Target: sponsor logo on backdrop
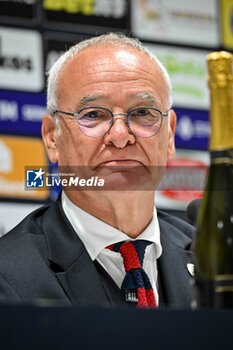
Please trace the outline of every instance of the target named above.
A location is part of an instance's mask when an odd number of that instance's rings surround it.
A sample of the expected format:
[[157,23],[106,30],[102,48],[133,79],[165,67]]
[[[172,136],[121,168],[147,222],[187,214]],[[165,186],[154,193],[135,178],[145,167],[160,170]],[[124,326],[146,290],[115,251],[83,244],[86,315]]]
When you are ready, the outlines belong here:
[[191,200],[202,197],[206,182],[209,160],[208,152],[184,150],[178,150],[175,158],[169,161],[166,173],[163,178],[155,197],[155,201],[158,207],[162,208],[178,210],[185,210]]
[[63,27],[69,27],[69,30],[74,31],[77,22],[80,29],[84,25],[82,32],[95,34],[100,33],[105,31],[104,28],[118,28],[121,30],[130,30],[130,15],[129,11],[130,7],[130,0],[74,0],[70,1],[64,0],[44,0],[42,2],[43,18],[51,25],[57,26],[58,23],[62,23]]
[[161,182],[160,187],[162,194],[166,197],[177,200],[186,201],[190,201],[195,198],[202,198],[203,192],[205,185],[207,169],[207,165],[202,161],[193,160],[187,157],[180,157],[173,160],[170,160],[167,169],[166,173],[164,177]]
[[206,77],[207,76],[206,57],[208,51],[204,50],[191,49],[187,48],[180,48],[155,44],[147,44],[146,46],[159,58],[166,68],[169,74],[172,84],[173,100],[173,104],[178,107],[187,108],[200,109],[204,110],[209,108],[209,94],[207,86]]
[[218,46],[220,42],[218,25],[219,17],[217,2],[216,0],[205,0],[205,6],[203,6],[203,0],[190,1],[176,0],[177,1],[165,0],[162,1],[148,0],[143,1],[139,0],[133,0],[131,3],[131,19],[133,32],[138,36],[143,39],[159,40],[163,42],[183,43],[188,45],[197,44],[208,47],[214,47]]
[[183,109],[175,108],[177,116],[176,137],[176,146],[179,148],[193,149],[200,150],[205,150],[208,148],[208,144],[210,132],[210,126],[209,122],[208,111],[200,110]]
[[[47,160],[42,141],[38,138],[0,135],[0,197],[23,199],[44,200],[48,198],[49,194],[48,188],[43,191],[39,191],[41,184],[43,175],[35,164],[41,163],[45,163]],[[28,173],[27,181],[27,185],[35,188],[35,191],[25,191],[25,163],[31,164],[31,172]]]
[[4,99],[0,99],[0,121],[5,121],[3,122],[12,121],[14,122],[18,120],[19,116],[19,114],[18,105],[16,101],[9,101]]
[[210,133],[210,126],[208,121],[198,120],[192,120],[190,116],[186,115],[182,115],[178,121],[176,131],[177,135],[185,141],[191,140],[193,137],[200,138],[208,138]]
[[0,87],[2,88],[16,90],[21,90],[37,92],[41,91],[44,87],[43,68],[43,55],[41,38],[39,32],[30,30],[6,28],[0,27]]
[[22,135],[41,136],[41,122],[43,117],[46,113],[46,101],[45,94],[33,94],[31,93],[6,91],[0,90],[0,128],[2,133]]
[[101,16],[119,18],[125,15],[126,0],[109,0],[105,1],[101,0],[75,0],[71,1],[63,0],[44,0],[42,5],[45,10],[56,11],[64,11],[68,13],[80,13],[86,16],[90,16],[92,15],[97,16]]
[[23,58],[15,54],[4,54],[2,48],[2,40],[0,40],[0,68],[2,68],[14,70],[23,70],[28,71],[33,70],[33,63],[31,58],[29,57],[31,56],[25,57]]

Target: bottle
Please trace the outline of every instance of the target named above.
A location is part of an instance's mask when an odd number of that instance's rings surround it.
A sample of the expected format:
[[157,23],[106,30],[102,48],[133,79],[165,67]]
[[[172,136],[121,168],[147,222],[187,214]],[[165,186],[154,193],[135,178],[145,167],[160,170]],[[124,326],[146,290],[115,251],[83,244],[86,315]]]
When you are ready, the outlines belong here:
[[208,73],[209,77],[208,82],[210,93],[210,119],[211,131],[209,147],[210,153],[210,165],[208,173],[208,178],[197,221],[197,230],[194,250],[196,259],[195,266],[196,273],[195,282],[196,303],[198,307],[218,309],[223,308],[233,308],[233,58],[232,54],[223,51],[221,52],[215,52],[207,55]]

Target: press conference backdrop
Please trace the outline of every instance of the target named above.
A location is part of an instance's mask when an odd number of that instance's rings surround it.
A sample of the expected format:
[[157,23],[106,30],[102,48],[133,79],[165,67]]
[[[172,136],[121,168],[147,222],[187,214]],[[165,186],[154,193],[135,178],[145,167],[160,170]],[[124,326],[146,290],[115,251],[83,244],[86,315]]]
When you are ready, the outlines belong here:
[[201,196],[208,159],[207,149],[208,145],[209,129],[208,115],[209,101],[206,77],[207,73],[205,58],[206,54],[215,50],[233,50],[233,0],[199,0],[74,0],[70,1],[62,0],[0,0],[0,234],[4,233],[8,230],[30,211],[43,203],[55,200],[59,189],[50,187],[43,191],[26,191],[25,166],[35,168],[49,166],[51,171],[57,171],[56,166],[49,165],[40,137],[41,120],[46,111],[46,99],[45,94],[46,82],[45,73],[56,59],[73,44],[87,38],[111,31],[121,32],[137,37],[160,58],[166,67],[172,80],[174,101],[173,105],[178,117],[176,135],[177,155],[168,168],[168,176],[156,198],[158,207],[169,209],[183,210],[191,199]]

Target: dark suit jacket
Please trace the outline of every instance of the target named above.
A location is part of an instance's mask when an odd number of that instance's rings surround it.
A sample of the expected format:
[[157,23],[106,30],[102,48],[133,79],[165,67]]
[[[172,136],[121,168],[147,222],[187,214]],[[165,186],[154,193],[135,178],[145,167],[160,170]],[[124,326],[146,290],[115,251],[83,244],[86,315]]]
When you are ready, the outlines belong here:
[[[63,305],[120,305],[126,305],[121,292],[112,279],[98,263],[92,261],[83,244],[67,219],[63,211],[60,200],[54,204],[40,208],[29,215],[16,227],[0,239],[0,301],[25,302],[39,302],[44,299]],[[192,292],[190,282],[191,277],[187,269],[187,263],[192,262],[192,254],[190,250],[191,240],[193,233],[193,227],[181,220],[163,213],[158,214],[161,233],[161,240],[163,252],[158,261],[160,305],[167,305],[175,307],[190,307]]]

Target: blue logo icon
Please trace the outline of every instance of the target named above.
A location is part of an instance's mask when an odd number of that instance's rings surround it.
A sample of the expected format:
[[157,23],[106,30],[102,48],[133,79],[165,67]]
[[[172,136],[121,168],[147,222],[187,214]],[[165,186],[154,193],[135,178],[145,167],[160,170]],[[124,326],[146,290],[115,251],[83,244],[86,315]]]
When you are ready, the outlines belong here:
[[45,173],[41,167],[39,170],[27,170],[26,173],[26,187],[29,188],[34,188],[43,187],[44,185],[44,173]]

